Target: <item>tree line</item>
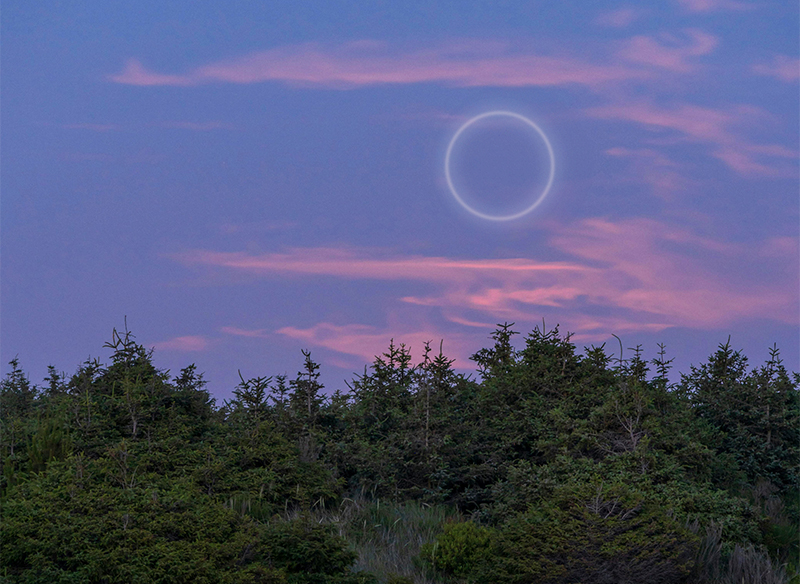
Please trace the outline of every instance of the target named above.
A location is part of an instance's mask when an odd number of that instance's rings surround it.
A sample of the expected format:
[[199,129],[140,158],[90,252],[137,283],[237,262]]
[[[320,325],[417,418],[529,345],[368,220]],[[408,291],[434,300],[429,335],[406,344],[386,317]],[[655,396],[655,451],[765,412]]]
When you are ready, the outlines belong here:
[[[42,385],[32,384],[16,358],[0,386],[0,544],[0,576],[9,582],[408,583],[421,574],[431,582],[574,583],[798,582],[800,515],[800,374],[787,372],[775,348],[763,365],[751,368],[746,357],[727,343],[672,384],[664,347],[648,362],[639,346],[626,361],[592,345],[580,353],[567,334],[536,327],[515,349],[512,326],[506,323],[493,332],[491,346],[473,354],[478,378],[454,372],[453,361],[427,344],[417,364],[406,346],[393,344],[343,390],[328,395],[319,380],[319,366],[307,351],[297,376],[241,378],[231,400],[216,404],[194,363],[174,376],[154,366],[151,354],[128,332],[112,332],[110,364],[90,359],[68,376],[51,367]],[[364,570],[355,523],[341,523],[335,511],[355,501],[451,510],[452,514],[422,543],[405,575]]]

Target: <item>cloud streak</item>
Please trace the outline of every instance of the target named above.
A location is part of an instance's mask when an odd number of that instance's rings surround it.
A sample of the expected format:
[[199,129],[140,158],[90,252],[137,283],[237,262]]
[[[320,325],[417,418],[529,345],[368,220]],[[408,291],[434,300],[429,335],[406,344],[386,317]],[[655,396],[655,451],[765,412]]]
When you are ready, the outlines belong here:
[[752,4],[747,3],[736,0],[678,0],[678,2],[686,11],[694,13],[705,13],[723,11],[746,11],[755,8]]
[[[588,335],[623,330],[659,330],[673,326],[712,329],[750,318],[762,318],[784,323],[796,321],[797,245],[786,238],[771,240],[758,247],[745,247],[701,237],[688,231],[649,219],[631,219],[614,222],[600,217],[554,228],[550,238],[551,250],[575,258],[569,262],[542,261],[522,258],[467,260],[439,257],[387,255],[379,250],[323,248],[303,249],[257,255],[196,250],[172,257],[185,265],[272,277],[287,275],[418,282],[431,286],[431,293],[399,295],[397,300],[407,305],[437,309],[445,320],[464,326],[506,320],[535,323],[543,316],[553,317],[569,328]],[[777,269],[765,281],[735,281],[729,274],[744,271],[729,269],[738,262],[742,266],[774,263]],[[329,324],[306,334],[324,346],[332,345],[327,339],[342,336],[364,336],[366,329],[341,329]],[[287,327],[277,332],[302,339],[299,329]],[[229,331],[246,336],[258,336],[254,333]],[[363,355],[352,348],[345,352]]]
[[[622,120],[640,124],[650,129],[673,131],[686,141],[708,144],[713,147],[713,155],[739,174],[755,176],[794,176],[796,169],[794,162],[798,156],[798,152],[776,144],[755,144],[733,130],[737,127],[751,125],[757,120],[770,119],[769,114],[757,108],[746,106],[723,109],[716,109],[686,104],[682,104],[672,108],[660,107],[648,102],[632,102],[590,108],[585,112],[591,117],[610,120]],[[791,160],[791,166],[782,161]]]
[[639,35],[625,42],[617,54],[623,60],[643,65],[664,69],[678,73],[688,73],[696,70],[696,65],[692,61],[696,58],[710,53],[718,46],[718,39],[714,36],[697,29],[689,29],[684,32],[684,38],[670,34],[663,34],[657,37]]
[[442,348],[443,352],[448,358],[455,359],[457,368],[468,368],[469,356],[475,352],[473,336],[449,332],[445,335],[431,327],[422,329],[410,327],[381,329],[371,326],[358,324],[336,325],[326,322],[322,322],[308,328],[284,327],[276,331],[280,335],[312,345],[356,357],[362,362],[373,362],[380,347],[387,347],[390,340],[396,345],[404,344],[412,351],[412,355],[417,361],[421,356],[425,343],[429,343],[438,354],[439,344],[443,339]]
[[[282,46],[233,58],[212,62],[178,74],[165,74],[148,69],[135,59],[129,60],[122,71],[108,78],[116,83],[138,86],[198,86],[208,84],[248,84],[273,82],[302,87],[348,89],[370,86],[433,83],[457,87],[582,87],[606,98],[606,104],[587,110],[592,117],[638,123],[650,128],[676,131],[686,140],[713,146],[712,155],[741,175],[776,177],[795,176],[794,160],[799,154],[774,144],[754,144],[732,130],[749,116],[765,114],[747,106],[718,109],[683,103],[669,108],[638,100],[644,87],[661,90],[665,83],[703,71],[702,58],[717,50],[719,38],[698,28],[687,28],[675,33],[640,35],[596,46],[595,58],[578,57],[559,49],[548,49],[548,53],[531,49],[531,41],[456,40],[424,48],[412,48],[369,40],[335,44],[308,43]],[[749,72],[789,81],[796,79],[797,61],[781,55],[771,64],[754,65]],[[719,0],[686,0],[681,3],[687,11],[698,12],[745,8],[743,3]],[[598,23],[610,26],[625,27],[641,13],[631,8],[600,15]],[[169,127],[197,130],[225,129],[231,126],[218,122],[169,122]],[[660,190],[664,192],[667,179],[677,182],[662,172]]]
[[681,193],[688,193],[692,183],[680,169],[680,165],[663,154],[651,148],[632,149],[623,147],[615,147],[606,150],[606,154],[613,157],[629,161],[631,169],[627,174],[630,178],[620,179],[626,181],[643,182],[651,187],[653,194],[666,201],[672,201]]
[[624,8],[600,14],[595,20],[596,25],[614,28],[626,28],[641,17],[642,13],[640,11],[630,8]]
[[206,350],[210,344],[204,336],[180,336],[169,340],[156,343],[152,346],[158,350],[164,350],[180,352],[200,352]]
[[758,75],[769,76],[790,83],[796,83],[800,77],[800,59],[791,57],[784,55],[776,55],[771,63],[767,63],[757,64],[752,67],[752,71]]
[[620,64],[585,61],[571,56],[537,54],[496,41],[459,41],[433,48],[403,52],[390,50],[386,44],[374,41],[358,41],[336,46],[324,47],[316,42],[275,48],[232,59],[214,62],[177,75],[157,73],[146,68],[137,60],[131,58],[120,73],[108,77],[115,83],[139,86],[194,86],[211,83],[249,84],[273,81],[302,86],[344,88],[391,84],[443,83],[463,87],[491,86],[499,87],[554,86],[573,85],[594,86],[631,79],[645,79],[649,74],[641,69]]
[[537,272],[582,271],[582,266],[565,262],[540,262],[519,258],[496,260],[474,260],[416,256],[388,256],[377,250],[354,250],[321,247],[317,248],[295,248],[286,253],[276,253],[252,255],[241,252],[217,252],[198,250],[172,255],[174,259],[189,265],[208,265],[264,274],[275,273],[288,273],[386,280],[410,280],[445,281],[465,283],[473,280],[494,277],[523,277]]

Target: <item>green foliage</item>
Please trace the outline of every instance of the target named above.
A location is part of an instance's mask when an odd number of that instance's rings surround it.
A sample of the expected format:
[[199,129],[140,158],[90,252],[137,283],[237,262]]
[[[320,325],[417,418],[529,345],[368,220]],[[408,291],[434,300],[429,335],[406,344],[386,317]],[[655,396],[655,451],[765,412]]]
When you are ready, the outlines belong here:
[[34,407],[34,403],[37,393],[35,386],[32,386],[28,378],[19,366],[19,361],[16,357],[9,362],[12,368],[0,385],[0,404],[3,414],[3,418],[18,418],[30,414]]
[[438,355],[432,357],[430,346],[426,345],[421,363],[412,367],[410,351],[403,345],[397,346],[391,343],[388,351],[373,362],[371,372],[357,378],[352,385],[351,399],[347,402],[340,398],[334,404],[340,411],[339,423],[331,427],[333,444],[326,454],[326,459],[337,467],[353,492],[369,493],[373,496],[419,498],[431,503],[440,502],[449,496],[458,473],[447,467],[444,459],[453,459],[462,453],[469,430],[459,424],[458,396],[470,389],[473,384],[452,371],[452,360],[446,358],[440,349]]
[[499,530],[494,560],[480,574],[478,580],[484,582],[591,582],[614,584],[649,582],[656,584],[686,582],[693,566],[693,560],[698,544],[698,538],[669,518],[655,506],[650,505],[622,487],[599,488],[593,496],[585,489],[560,492],[545,504],[513,519]]
[[289,401],[291,409],[306,431],[316,423],[324,398],[321,393],[324,388],[319,382],[319,365],[311,359],[310,352],[304,351],[304,370],[298,373],[297,378],[290,382],[291,396]]
[[718,351],[701,367],[691,367],[691,374],[682,376],[681,390],[688,396],[698,417],[710,424],[721,438],[718,450],[721,454],[730,455],[744,474],[748,483],[753,486],[760,479],[768,480],[783,492],[800,489],[800,476],[796,462],[800,456],[800,395],[797,390],[798,384],[791,381],[775,347],[770,353],[770,358],[764,366],[752,372],[747,372],[747,359],[740,352],[732,350],[729,342],[720,345]]
[[446,524],[442,533],[437,537],[435,542],[424,545],[421,550],[421,557],[428,562],[435,568],[449,575],[460,577],[466,577],[475,572],[491,559],[493,530],[469,522]]
[[37,421],[36,430],[31,439],[29,450],[29,462],[31,471],[38,472],[43,471],[51,460],[64,460],[71,452],[71,441],[63,420],[56,418],[47,417]]
[[0,475],[0,493],[4,493],[8,487],[24,479],[28,464],[28,455],[25,445],[34,430],[34,413],[36,406],[37,391],[19,366],[19,360],[15,358],[9,362],[12,368],[0,385],[0,443],[0,453],[2,453],[2,475]]
[[386,584],[414,584],[414,580],[408,577],[395,574],[391,574],[387,577]]
[[194,363],[171,379],[129,332],[112,332],[110,364],[87,360],[69,378],[50,367],[42,389],[32,384],[15,359],[0,386],[0,501],[2,508],[0,574],[11,582],[245,582],[303,583],[562,582],[788,582],[800,565],[800,510],[797,460],[800,455],[800,375],[787,373],[775,348],[764,366],[749,370],[746,358],[726,344],[673,387],[668,380],[670,361],[662,344],[655,359],[646,362],[639,346],[629,359],[606,354],[604,346],[579,351],[559,329],[534,328],[517,350],[512,325],[505,322],[492,336],[493,346],[475,353],[479,381],[454,373],[452,360],[426,343],[416,365],[407,346],[393,344],[352,382],[349,393],[324,394],[317,365],[307,351],[297,377],[242,377],[231,401],[217,407]]
[[269,410],[269,405],[267,399],[267,392],[272,377],[258,377],[246,380],[241,376],[241,372],[238,372],[241,382],[233,391],[235,398],[234,403],[236,407],[240,408],[256,423],[267,418]]
[[[693,572],[693,581],[705,584],[777,584],[794,583],[800,575],[792,565],[774,562],[762,547],[751,544],[744,545],[736,544],[729,546],[722,539],[722,528],[713,522],[708,525],[697,557],[698,561]],[[695,532],[696,526],[689,526]],[[794,577],[789,576],[794,572]]]
[[349,573],[349,569],[356,560],[356,554],[348,548],[347,542],[336,534],[331,525],[317,523],[307,517],[301,517],[295,520],[270,522],[265,528],[262,537],[262,545],[259,551],[260,558],[268,565],[284,571],[287,575],[287,582],[294,584],[336,583],[347,584],[359,582],[359,577]]
[[141,484],[113,484],[107,481],[103,462],[73,458],[68,461],[50,464],[45,472],[15,488],[12,498],[4,503],[2,542],[4,553],[0,562],[13,581],[26,582],[50,581],[177,582],[218,582],[234,574],[243,550],[257,538],[256,526],[238,519],[234,514],[195,492],[184,482],[176,481],[167,489]]
[[327,515],[331,520],[349,540],[358,554],[357,568],[388,577],[407,578],[418,584],[428,584],[434,575],[429,565],[417,561],[421,548],[426,544],[432,542],[446,524],[462,520],[461,515],[450,506],[422,504],[413,500],[402,503],[385,500],[368,501],[359,498],[344,500],[338,508]]

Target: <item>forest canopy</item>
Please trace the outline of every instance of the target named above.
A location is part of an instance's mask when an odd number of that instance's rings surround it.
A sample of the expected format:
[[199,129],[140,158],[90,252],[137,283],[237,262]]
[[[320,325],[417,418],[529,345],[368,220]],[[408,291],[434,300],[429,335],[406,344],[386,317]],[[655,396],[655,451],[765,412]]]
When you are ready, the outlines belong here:
[[380,582],[591,583],[800,582],[800,472],[800,374],[787,372],[775,347],[764,364],[754,367],[728,342],[672,383],[665,347],[649,362],[637,346],[628,360],[608,354],[603,346],[578,349],[566,334],[537,327],[515,349],[512,326],[505,323],[492,333],[492,345],[473,354],[478,378],[457,373],[450,358],[426,345],[421,362],[413,364],[408,346],[392,344],[343,392],[325,393],[317,364],[307,351],[296,376],[242,378],[231,399],[217,405],[194,363],[174,375],[153,366],[153,355],[128,332],[112,332],[109,364],[89,359],[68,376],[51,367],[42,384],[33,384],[15,358],[0,385],[1,521],[0,575],[8,582],[376,583]]

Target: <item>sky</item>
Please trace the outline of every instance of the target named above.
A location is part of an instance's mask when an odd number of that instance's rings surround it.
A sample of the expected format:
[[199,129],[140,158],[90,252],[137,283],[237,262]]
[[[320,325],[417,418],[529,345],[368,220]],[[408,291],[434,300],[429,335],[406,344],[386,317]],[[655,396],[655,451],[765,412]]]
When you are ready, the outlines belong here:
[[427,341],[453,359],[458,372],[475,374],[470,355],[490,344],[495,325],[513,321],[517,347],[536,326],[570,333],[577,348],[606,344],[607,352],[628,357],[638,344],[650,360],[663,342],[675,376],[703,362],[727,339],[759,366],[776,343],[789,370],[800,371],[799,285],[800,7],[796,2],[741,0],[577,1],[389,1],[73,2],[4,0],[0,17],[0,352],[3,365],[16,356],[33,381],[40,384],[50,364],[69,374],[90,357],[108,361],[112,329],[127,326],[160,366],[174,373],[195,362],[218,400],[229,399],[240,377],[298,373],[306,349],[320,365],[327,391],[341,390],[393,341],[406,344],[417,362]]

